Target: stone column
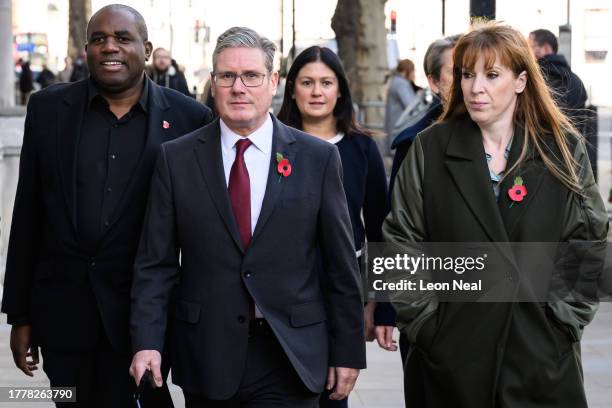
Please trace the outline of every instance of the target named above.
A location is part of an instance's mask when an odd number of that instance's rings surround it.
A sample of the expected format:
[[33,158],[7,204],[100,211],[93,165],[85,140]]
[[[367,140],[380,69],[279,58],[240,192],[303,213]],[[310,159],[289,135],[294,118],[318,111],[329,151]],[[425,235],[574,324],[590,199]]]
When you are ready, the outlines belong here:
[[13,59],[13,44],[12,21],[12,5],[11,0],[0,0],[0,109],[8,107],[14,106],[15,98],[14,90],[15,86],[15,73]]

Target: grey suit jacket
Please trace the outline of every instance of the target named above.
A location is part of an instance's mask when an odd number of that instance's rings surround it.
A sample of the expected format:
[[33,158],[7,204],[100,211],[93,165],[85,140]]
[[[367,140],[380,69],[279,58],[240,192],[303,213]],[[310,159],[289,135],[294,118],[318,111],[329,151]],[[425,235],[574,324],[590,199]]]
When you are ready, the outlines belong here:
[[[243,248],[231,207],[222,164],[219,121],[162,146],[151,186],[151,193],[134,274],[131,323],[134,351],[149,349],[162,350],[167,324],[165,317],[167,308],[176,319],[170,329],[173,354],[173,380],[187,392],[199,394],[212,399],[227,399],[235,393],[240,383],[247,353],[250,297],[256,302],[302,381],[312,391],[319,392],[323,389],[328,366],[365,368],[365,354],[361,289],[345,195],[342,187],[340,158],[336,147],[284,125],[273,118],[274,130],[269,176],[261,212],[248,249]],[[284,177],[277,173],[276,152],[283,154],[292,164],[292,175]],[[176,302],[170,302],[173,288]]]

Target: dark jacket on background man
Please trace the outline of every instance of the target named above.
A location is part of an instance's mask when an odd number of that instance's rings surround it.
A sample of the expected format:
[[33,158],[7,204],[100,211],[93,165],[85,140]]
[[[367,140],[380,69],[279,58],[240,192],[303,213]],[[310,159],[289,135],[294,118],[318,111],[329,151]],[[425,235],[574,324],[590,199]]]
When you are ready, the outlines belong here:
[[77,82],[89,78],[89,70],[86,61],[82,57],[78,57],[74,62],[72,67],[72,71],[70,77],[70,82]]
[[579,77],[573,72],[564,56],[559,54],[551,54],[543,57],[538,60],[539,65],[548,85],[553,91],[553,97],[558,104],[567,115],[574,121],[580,120],[582,113],[577,110],[584,109],[587,98],[587,94],[583,84]]
[[30,92],[34,89],[33,86],[33,75],[31,70],[30,63],[26,61],[26,62],[22,63],[21,68],[21,74],[19,78],[19,89],[22,94],[26,94]]
[[46,67],[43,68],[43,69],[36,80],[37,83],[39,83],[42,89],[46,88],[56,82],[56,77],[54,73]]
[[159,72],[152,66],[148,68],[147,72],[151,79],[158,85],[172,89],[173,89],[187,96],[193,96],[190,92],[184,73],[179,69],[171,65],[165,72]]
[[124,191],[112,191],[120,195],[101,230],[101,234],[92,245],[85,244],[81,235],[83,225],[77,225],[84,208],[77,208],[80,197],[78,183],[82,178],[96,176],[78,171],[79,141],[92,87],[89,79],[73,83],[57,84],[34,94],[28,105],[17,189],[7,258],[2,311],[8,315],[8,323],[13,325],[32,324],[33,343],[43,348],[72,352],[81,352],[95,349],[101,333],[105,333],[114,350],[121,353],[130,353],[130,342],[128,324],[130,312],[130,292],[134,258],[140,236],[150,181],[159,145],[209,123],[210,113],[207,108],[171,90],[157,86],[151,81],[146,81],[148,103],[145,109],[143,145],[134,168],[127,177]]

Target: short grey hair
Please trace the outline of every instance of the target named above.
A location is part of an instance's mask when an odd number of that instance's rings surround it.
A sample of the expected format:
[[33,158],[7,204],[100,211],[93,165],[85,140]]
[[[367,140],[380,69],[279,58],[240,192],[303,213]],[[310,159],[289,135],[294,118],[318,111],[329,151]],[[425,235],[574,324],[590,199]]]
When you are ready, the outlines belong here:
[[461,36],[460,34],[457,35],[449,36],[437,40],[430,44],[424,56],[424,70],[427,76],[431,76],[436,80],[440,79],[442,64],[442,55],[446,50],[454,48],[456,44]]
[[260,49],[264,54],[265,62],[265,66],[270,74],[273,70],[274,58],[276,50],[276,45],[271,41],[265,37],[261,36],[252,29],[245,27],[232,27],[224,32],[218,37],[215,49],[212,56],[213,64],[213,70],[216,70],[217,59],[219,54],[225,49],[230,48],[249,48]]

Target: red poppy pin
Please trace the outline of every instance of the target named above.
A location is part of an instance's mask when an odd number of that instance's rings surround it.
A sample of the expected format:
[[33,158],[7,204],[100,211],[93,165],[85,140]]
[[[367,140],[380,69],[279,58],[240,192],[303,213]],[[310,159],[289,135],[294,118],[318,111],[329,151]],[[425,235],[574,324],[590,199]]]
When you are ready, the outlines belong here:
[[527,194],[527,190],[523,183],[523,177],[517,176],[514,181],[514,185],[508,190],[508,194],[513,203],[511,203],[511,206],[517,202],[521,202]]
[[278,174],[279,172],[279,183],[282,176],[283,177],[287,177],[291,174],[292,170],[292,168],[291,164],[288,159],[284,157],[281,153],[276,153],[277,169]]
[[170,128],[170,123],[165,120],[163,120],[162,125],[163,128],[166,129]]

